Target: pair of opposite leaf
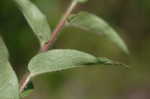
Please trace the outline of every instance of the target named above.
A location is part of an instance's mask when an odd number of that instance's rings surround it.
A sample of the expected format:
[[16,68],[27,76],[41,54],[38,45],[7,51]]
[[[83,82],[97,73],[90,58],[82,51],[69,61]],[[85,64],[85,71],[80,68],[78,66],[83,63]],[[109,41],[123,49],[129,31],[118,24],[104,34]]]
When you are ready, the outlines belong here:
[[[90,54],[83,52],[75,50],[67,49],[56,49],[58,50],[53,50],[43,53],[41,53],[32,58],[30,62],[29,63],[28,68],[32,75],[32,77],[36,76],[43,73],[64,70],[71,68],[73,68],[83,66],[90,66],[93,64],[109,64],[107,65],[119,64],[115,62],[106,58],[98,58]],[[73,26],[88,30],[90,30],[96,33],[102,33],[112,41],[118,45],[121,49],[127,53],[128,53],[128,49],[123,41],[113,28],[112,28],[102,19],[92,14],[85,12],[81,12],[81,13],[74,15],[73,15],[68,18],[68,22],[67,26]],[[45,15],[38,9],[38,7],[29,0],[14,0],[20,10],[29,24],[35,34],[39,40],[41,46],[50,39],[51,30],[48,24],[48,22]],[[5,60],[0,60],[0,79],[1,77],[0,84],[0,98],[3,99],[19,99],[18,83],[17,78],[14,72],[9,63],[7,50],[5,45],[1,38],[0,39],[0,44],[2,45],[0,49],[0,58]],[[84,2],[88,0],[75,0],[73,1],[80,2]]]

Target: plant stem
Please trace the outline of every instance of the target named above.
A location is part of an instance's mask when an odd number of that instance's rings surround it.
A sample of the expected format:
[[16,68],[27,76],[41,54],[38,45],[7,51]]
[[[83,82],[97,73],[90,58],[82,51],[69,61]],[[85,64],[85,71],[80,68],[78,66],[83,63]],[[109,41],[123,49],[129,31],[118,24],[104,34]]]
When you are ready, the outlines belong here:
[[[59,23],[56,27],[54,31],[52,33],[51,39],[46,43],[44,45],[40,50],[40,52],[44,52],[48,51],[49,48],[52,47],[52,46],[56,40],[59,33],[62,29],[64,26],[67,19],[73,10],[76,6],[78,2],[76,1],[72,1],[72,2],[67,10],[62,18]],[[21,94],[22,90],[23,92],[25,88],[30,80],[32,76],[32,74],[30,73],[28,73],[24,75],[20,82],[20,87],[19,90]]]
[[30,73],[26,73],[23,77],[20,82],[20,88],[19,89],[20,93],[23,91],[30,80],[32,76],[32,74]]
[[64,15],[57,26],[56,27],[54,31],[52,32],[51,39],[41,48],[41,52],[49,51],[48,50],[51,46],[52,48],[52,46],[57,39],[59,33],[62,29],[64,26],[67,19],[73,10],[76,6],[78,2],[76,1],[72,1],[71,5],[69,7]]

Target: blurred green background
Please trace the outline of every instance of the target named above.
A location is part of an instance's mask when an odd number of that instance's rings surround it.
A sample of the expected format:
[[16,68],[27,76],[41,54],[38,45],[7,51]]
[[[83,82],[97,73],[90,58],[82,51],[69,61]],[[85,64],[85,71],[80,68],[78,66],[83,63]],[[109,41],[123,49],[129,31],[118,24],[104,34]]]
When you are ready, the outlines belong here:
[[[119,34],[125,41],[130,50],[130,54],[129,56],[123,53],[118,47],[102,36],[99,36],[94,33],[89,32],[85,31],[75,28],[68,28],[63,30],[60,35],[59,38],[53,48],[64,48],[77,49],[83,51],[99,56],[106,57],[128,64],[130,68],[126,69],[120,66],[96,66],[85,68],[81,68],[59,72],[45,74],[35,78],[32,80],[34,84],[35,90],[30,96],[24,99],[150,99],[150,34],[150,0],[89,0],[89,2],[82,4],[78,6],[75,12],[85,10],[100,16],[113,26],[120,34]],[[19,80],[26,71],[27,73],[27,66],[28,62],[37,52],[39,48],[38,40],[37,39],[28,25],[23,16],[17,8],[13,0],[0,0],[0,33],[3,37],[6,43],[10,53],[10,60],[19,78]],[[48,18],[49,23],[52,29],[55,27],[71,0],[32,0],[41,10]]]

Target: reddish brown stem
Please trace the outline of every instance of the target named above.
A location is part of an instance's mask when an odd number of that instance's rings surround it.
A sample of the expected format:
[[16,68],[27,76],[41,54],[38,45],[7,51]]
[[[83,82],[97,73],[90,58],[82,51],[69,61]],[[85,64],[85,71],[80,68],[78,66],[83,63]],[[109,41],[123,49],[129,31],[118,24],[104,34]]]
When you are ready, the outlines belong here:
[[68,17],[76,6],[77,4],[77,2],[75,1],[73,1],[67,10],[63,17],[60,21],[58,25],[57,25],[55,29],[52,33],[51,38],[41,49],[41,52],[49,51],[48,50],[51,46],[52,48],[52,46],[56,40],[60,31],[61,31],[64,26],[66,21]]
[[[41,52],[45,52],[48,51],[49,48],[52,47],[52,46],[56,40],[59,33],[62,29],[63,28],[68,17],[76,6],[77,4],[77,2],[75,1],[73,1],[67,10],[63,17],[60,21],[58,25],[56,27],[54,31],[52,32],[51,39],[46,43],[44,45],[40,50]],[[32,76],[32,74],[30,73],[26,73],[28,74],[25,74],[20,82],[20,93],[24,90],[30,80]]]

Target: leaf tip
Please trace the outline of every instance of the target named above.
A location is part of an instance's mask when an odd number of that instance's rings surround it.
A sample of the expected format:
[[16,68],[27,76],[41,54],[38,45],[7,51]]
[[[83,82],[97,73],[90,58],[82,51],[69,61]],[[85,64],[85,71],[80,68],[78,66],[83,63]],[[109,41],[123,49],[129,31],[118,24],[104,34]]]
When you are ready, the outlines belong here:
[[98,57],[97,59],[99,64],[110,65],[118,65],[123,66],[128,69],[129,69],[129,66],[125,64],[115,61],[112,60],[104,57]]

